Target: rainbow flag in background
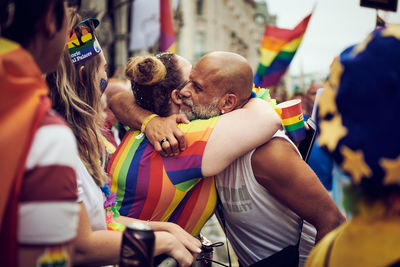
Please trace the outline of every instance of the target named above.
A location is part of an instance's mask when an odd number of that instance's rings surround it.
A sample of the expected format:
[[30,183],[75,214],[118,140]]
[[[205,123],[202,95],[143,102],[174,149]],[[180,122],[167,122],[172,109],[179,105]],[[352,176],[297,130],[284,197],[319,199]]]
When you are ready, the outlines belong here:
[[165,51],[169,51],[175,53],[177,52],[176,41],[174,29],[173,24],[173,14],[170,0],[160,0],[160,49],[158,49],[162,52]]
[[376,28],[385,27],[386,23],[377,13],[376,18]]
[[296,52],[302,40],[312,14],[311,14],[306,17],[293,29],[285,29],[272,26],[266,26],[260,49],[260,63],[254,78],[254,83],[256,87],[267,87],[277,85],[286,71]]

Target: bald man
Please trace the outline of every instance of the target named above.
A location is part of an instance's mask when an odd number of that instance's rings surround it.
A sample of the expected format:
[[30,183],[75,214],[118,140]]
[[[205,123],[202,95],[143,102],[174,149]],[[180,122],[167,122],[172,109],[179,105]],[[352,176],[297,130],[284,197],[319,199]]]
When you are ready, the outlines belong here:
[[186,114],[189,120],[198,119],[204,119],[229,112],[244,105],[248,100],[248,86],[252,84],[252,80],[253,74],[250,66],[245,58],[237,54],[225,52],[213,52],[201,58],[192,70],[188,81],[186,85],[180,92],[183,103],[179,112]]
[[[256,149],[237,159],[227,168],[215,177],[218,193],[222,203],[222,212],[225,218],[225,231],[242,265],[247,266],[260,262],[262,267],[269,263],[275,265],[284,261],[292,260],[294,265],[299,262],[298,250],[303,220],[310,222],[317,229],[316,240],[318,240],[341,223],[344,219],[336,206],[313,172],[302,159],[295,145],[281,132],[277,132],[275,138]],[[189,119],[207,118],[217,115],[228,113],[243,106],[248,99],[246,92],[248,84],[252,85],[252,71],[246,59],[237,54],[226,52],[214,52],[203,56],[192,69],[189,80],[180,92],[181,103],[180,112],[186,114]],[[305,261],[306,257],[314,242],[310,229],[310,234],[302,239],[301,258],[301,264]],[[246,142],[246,129],[243,129],[243,142]],[[305,223],[303,228],[309,227]]]

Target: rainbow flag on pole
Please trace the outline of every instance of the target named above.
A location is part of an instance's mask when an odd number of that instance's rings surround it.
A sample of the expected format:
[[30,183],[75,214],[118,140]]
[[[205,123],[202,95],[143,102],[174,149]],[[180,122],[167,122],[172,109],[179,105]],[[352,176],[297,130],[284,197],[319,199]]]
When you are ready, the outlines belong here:
[[160,50],[161,52],[165,51],[169,51],[175,53],[177,52],[175,34],[173,24],[173,14],[170,0],[160,0]]
[[296,52],[302,40],[312,14],[311,14],[306,17],[293,29],[285,29],[272,26],[266,26],[260,49],[260,63],[254,78],[254,83],[256,87],[261,87],[265,88],[271,86],[277,85],[286,71]]
[[376,18],[376,28],[385,27],[386,23],[377,13]]

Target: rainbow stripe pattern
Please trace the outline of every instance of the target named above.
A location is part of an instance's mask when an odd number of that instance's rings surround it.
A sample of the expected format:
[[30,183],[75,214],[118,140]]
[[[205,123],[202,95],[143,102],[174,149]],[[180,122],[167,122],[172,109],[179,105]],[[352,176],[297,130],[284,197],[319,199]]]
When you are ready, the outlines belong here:
[[67,44],[71,58],[74,64],[81,63],[89,59],[98,54],[102,51],[100,46],[93,32],[91,32],[89,24],[92,22],[94,27],[96,27],[99,25],[99,21],[96,19],[89,19],[81,22],[77,27],[70,31],[68,36],[69,38]]
[[304,139],[306,135],[305,131],[304,122],[304,118],[301,107],[301,101],[297,99],[294,100],[290,100],[279,104],[278,103],[277,108],[281,109],[281,114],[280,114],[284,128],[290,139],[294,142],[298,142]]
[[160,37],[160,50],[161,52],[166,51],[171,51],[169,52],[177,53],[176,41],[173,24],[173,18],[172,14],[173,14],[171,6],[171,1],[169,0],[160,0],[160,30],[161,28]]
[[260,49],[260,62],[254,78],[254,83],[256,87],[261,87],[265,88],[271,86],[277,85],[280,81],[287,68],[290,64],[302,40],[310,19],[311,18],[311,14],[305,18],[293,29],[285,29],[272,26],[266,26]]
[[108,169],[111,180],[111,191],[116,193],[117,208],[121,215],[144,220],[167,221],[176,223],[193,235],[197,235],[207,220],[213,213],[216,202],[216,191],[213,177],[203,178],[201,168],[202,156],[208,139],[219,118],[215,117],[207,120],[196,120],[186,124],[180,124],[179,127],[185,135],[187,142],[187,149],[177,156],[168,158],[160,156],[149,142],[145,135],[138,131],[132,131],[128,132],[110,162]]
[[385,27],[386,23],[379,15],[376,15],[376,28],[378,28]]

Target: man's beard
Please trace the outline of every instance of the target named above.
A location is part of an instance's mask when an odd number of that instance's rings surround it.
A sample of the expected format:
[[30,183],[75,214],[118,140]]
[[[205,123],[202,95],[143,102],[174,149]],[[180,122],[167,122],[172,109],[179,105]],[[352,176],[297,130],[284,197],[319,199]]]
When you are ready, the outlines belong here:
[[193,103],[192,99],[188,98],[182,98],[183,103],[191,108],[190,109],[190,110],[184,108],[180,108],[180,113],[181,113],[185,114],[188,118],[189,120],[200,119],[207,119],[216,116],[220,114],[219,110],[217,108],[218,103],[218,99],[215,99],[209,104],[201,106],[195,106]]

